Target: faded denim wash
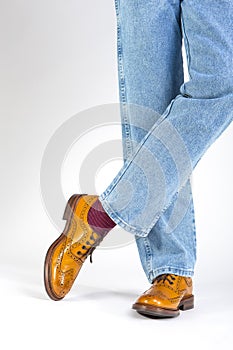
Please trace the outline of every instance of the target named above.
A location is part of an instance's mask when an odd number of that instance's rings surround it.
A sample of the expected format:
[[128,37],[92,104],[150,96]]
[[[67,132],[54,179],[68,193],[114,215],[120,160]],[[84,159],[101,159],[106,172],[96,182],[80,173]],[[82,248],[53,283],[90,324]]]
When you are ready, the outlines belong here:
[[[124,165],[112,182],[100,197],[103,206],[109,215],[115,222],[135,236],[143,268],[150,282],[161,273],[171,273],[187,276],[193,276],[196,257],[196,245],[194,211],[190,181],[190,177],[194,168],[206,151],[232,121],[233,93],[233,1],[183,0],[115,0],[117,20],[117,45],[119,88],[120,95],[124,159]],[[184,39],[190,79],[184,83],[181,44],[182,36]]]

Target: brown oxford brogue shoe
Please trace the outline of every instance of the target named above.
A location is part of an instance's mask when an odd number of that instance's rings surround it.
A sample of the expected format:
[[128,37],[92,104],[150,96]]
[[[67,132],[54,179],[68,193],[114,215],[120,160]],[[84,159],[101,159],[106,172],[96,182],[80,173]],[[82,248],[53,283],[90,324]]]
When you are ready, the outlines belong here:
[[98,196],[94,195],[80,195],[74,194],[69,200],[66,207],[63,218],[67,221],[63,232],[62,233],[49,248],[46,255],[44,267],[44,281],[46,290],[49,296],[54,300],[61,300],[70,290],[86,258],[91,255],[93,251],[100,243],[108,232],[100,234],[94,232],[88,223],[87,218],[88,213],[93,204],[97,201]]
[[144,316],[155,318],[175,317],[179,315],[181,310],[188,310],[194,308],[194,297],[192,293],[193,289],[192,284],[192,279],[189,277],[184,277],[172,274],[163,274],[155,278],[152,286],[138,298],[132,307],[136,311]]

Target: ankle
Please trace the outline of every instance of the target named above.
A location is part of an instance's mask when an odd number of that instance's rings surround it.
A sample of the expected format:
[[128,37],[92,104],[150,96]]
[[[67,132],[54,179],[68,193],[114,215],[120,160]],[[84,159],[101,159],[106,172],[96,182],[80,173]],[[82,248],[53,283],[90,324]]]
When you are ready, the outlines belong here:
[[89,210],[87,218],[88,223],[94,231],[98,234],[103,235],[107,234],[110,230],[116,226],[116,224],[107,214],[102,206],[102,205],[98,198]]

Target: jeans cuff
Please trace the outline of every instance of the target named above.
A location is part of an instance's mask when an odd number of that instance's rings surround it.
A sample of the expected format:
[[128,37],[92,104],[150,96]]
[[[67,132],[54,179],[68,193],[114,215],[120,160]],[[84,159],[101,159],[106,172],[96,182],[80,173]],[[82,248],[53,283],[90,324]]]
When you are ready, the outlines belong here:
[[141,230],[141,229],[139,230],[125,222],[124,221],[119,215],[117,215],[106,200],[104,195],[100,195],[99,197],[99,201],[100,201],[105,211],[108,215],[114,222],[125,230],[135,235],[136,236],[142,237],[146,237],[147,236],[149,232]]
[[155,269],[149,272],[149,275],[147,276],[150,283],[153,283],[154,279],[158,276],[166,273],[173,274],[185,277],[193,277],[194,273],[194,270],[192,269],[188,269],[166,266],[167,267],[163,267]]

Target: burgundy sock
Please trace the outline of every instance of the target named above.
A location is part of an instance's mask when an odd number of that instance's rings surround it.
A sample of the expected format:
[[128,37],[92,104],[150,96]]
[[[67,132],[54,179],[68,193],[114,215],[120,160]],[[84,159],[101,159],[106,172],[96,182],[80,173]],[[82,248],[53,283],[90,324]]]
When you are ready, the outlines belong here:
[[97,201],[93,204],[89,210],[87,218],[87,220],[89,224],[96,233],[103,235],[109,232],[116,224],[108,215],[104,210],[100,201],[97,198]]

